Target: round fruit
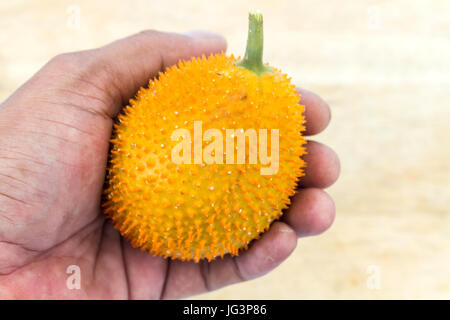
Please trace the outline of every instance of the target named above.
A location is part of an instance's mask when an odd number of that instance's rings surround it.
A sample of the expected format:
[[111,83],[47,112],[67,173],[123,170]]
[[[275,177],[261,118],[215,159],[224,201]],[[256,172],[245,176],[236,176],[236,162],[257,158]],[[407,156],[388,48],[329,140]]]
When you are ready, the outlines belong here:
[[142,88],[119,117],[114,129],[103,207],[115,226],[133,245],[156,255],[184,260],[213,259],[228,253],[235,255],[263,233],[290,203],[290,197],[294,194],[298,178],[303,175],[304,138],[301,133],[304,129],[303,107],[298,103],[300,98],[289,78],[278,70],[262,64],[262,18],[260,14],[250,14],[250,26],[246,54],[242,62],[223,53],[180,62],[149,82],[148,88]]

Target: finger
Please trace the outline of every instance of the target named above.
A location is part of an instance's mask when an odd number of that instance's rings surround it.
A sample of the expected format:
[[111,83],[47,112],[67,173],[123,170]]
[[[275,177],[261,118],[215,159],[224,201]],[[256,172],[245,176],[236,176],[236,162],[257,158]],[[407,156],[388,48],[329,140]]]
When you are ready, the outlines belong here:
[[300,104],[305,105],[305,111],[304,115],[306,120],[306,130],[304,131],[304,135],[313,135],[319,133],[325,129],[330,121],[331,117],[331,111],[328,104],[320,97],[316,94],[312,92],[305,89],[297,88],[297,90],[301,97]]
[[[226,42],[223,37],[212,33],[201,32],[197,32],[186,35],[153,31],[146,31],[125,39],[117,41],[107,46],[97,50],[98,56],[108,68],[109,77],[107,78],[115,81],[119,92],[115,91],[115,95],[120,94],[122,104],[127,103],[128,98],[136,93],[139,87],[147,84],[149,79],[153,77],[159,72],[183,59],[187,59],[204,54],[215,53],[226,50]],[[119,110],[116,105],[115,113]]]
[[235,258],[238,270],[242,279],[247,280],[262,276],[276,267],[290,255],[297,245],[297,241],[294,230],[286,224],[277,220],[270,228],[269,231],[264,234],[261,239],[255,242],[249,250],[244,252],[239,256]]
[[283,222],[276,221],[271,227],[260,239],[252,243],[250,247],[247,251],[242,251],[239,256],[235,257],[227,255],[223,259],[215,260],[210,263],[203,261],[197,264],[189,262],[171,261],[170,272],[168,276],[165,291],[163,298],[168,299],[182,298],[187,296],[217,289],[221,287],[235,283],[252,279],[263,275],[272,270],[288,257],[296,247],[297,241],[297,236],[293,229]]
[[335,206],[331,197],[323,190],[315,188],[300,189],[293,199],[291,206],[281,219],[294,229],[299,237],[317,235],[327,230],[333,223],[335,216]]
[[149,254],[149,253],[132,247],[130,243],[123,238],[121,238],[123,261],[125,267],[128,284],[128,298],[133,300],[154,299],[159,299],[164,286],[165,275],[169,261],[163,258]]
[[332,149],[325,145],[314,141],[308,141],[306,145],[307,154],[303,158],[307,164],[305,170],[305,176],[300,178],[298,186],[302,188],[308,187],[323,188],[329,187],[331,185],[337,180],[340,172],[340,164],[338,156]]
[[263,275],[272,270],[284,261],[293,251],[297,244],[297,238],[295,232],[288,224],[276,220],[267,232],[263,234],[261,238],[253,243],[247,251],[243,251],[239,256],[235,257],[228,256],[226,259],[217,261],[211,264],[206,277],[205,277],[208,289],[212,290],[235,283],[250,280]]
[[198,263],[195,263],[190,261],[170,260],[166,276],[166,281],[164,289],[161,294],[161,299],[179,299],[209,291],[206,285],[204,274],[204,267],[206,267],[208,262],[203,260]]

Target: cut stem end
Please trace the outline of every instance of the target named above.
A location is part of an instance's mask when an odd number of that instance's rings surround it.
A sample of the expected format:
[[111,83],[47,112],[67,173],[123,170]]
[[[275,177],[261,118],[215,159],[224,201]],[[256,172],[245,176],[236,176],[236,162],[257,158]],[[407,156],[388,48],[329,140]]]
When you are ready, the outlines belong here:
[[245,53],[244,58],[240,61],[235,64],[251,71],[258,75],[259,75],[265,72],[272,72],[272,69],[264,65],[262,60],[263,54],[263,17],[261,13],[257,12],[249,12],[249,26],[247,44]]

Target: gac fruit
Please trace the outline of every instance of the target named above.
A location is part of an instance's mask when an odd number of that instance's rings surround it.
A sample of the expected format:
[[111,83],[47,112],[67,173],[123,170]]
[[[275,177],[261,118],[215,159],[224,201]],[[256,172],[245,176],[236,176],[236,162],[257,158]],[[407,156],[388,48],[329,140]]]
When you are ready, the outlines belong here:
[[303,106],[299,104],[300,97],[290,79],[279,70],[262,63],[263,34],[261,13],[250,13],[247,46],[245,57],[241,60],[223,53],[180,62],[149,82],[148,88],[141,88],[119,116],[114,126],[103,204],[104,211],[122,235],[133,245],[155,255],[174,259],[198,261],[202,259],[212,260],[226,254],[237,255],[241,249],[246,249],[251,241],[260,237],[290,204],[290,197],[294,194],[298,180],[303,175],[304,161],[300,158],[305,152]]

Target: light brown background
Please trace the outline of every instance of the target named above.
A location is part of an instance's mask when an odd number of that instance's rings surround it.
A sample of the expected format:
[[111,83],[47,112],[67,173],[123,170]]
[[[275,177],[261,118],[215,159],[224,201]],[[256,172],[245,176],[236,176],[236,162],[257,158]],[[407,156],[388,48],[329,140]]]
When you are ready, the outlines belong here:
[[[338,217],[330,231],[318,237],[299,240],[297,249],[281,267],[263,278],[223,289],[197,298],[287,298],[450,298],[450,22],[450,0],[326,1],[263,0],[253,1],[169,1],[75,1],[16,1],[0,1],[0,100],[4,99],[48,60],[58,53],[96,47],[147,28],[181,32],[193,29],[210,29],[224,34],[229,42],[229,52],[242,56],[246,38],[248,9],[261,9],[265,18],[265,60],[290,74],[297,85],[316,91],[330,103],[334,118],[328,130],[315,138],[332,146],[339,153],[342,163],[341,180],[328,190],[336,202]],[[380,271],[381,286],[378,290],[371,287],[372,267]],[[81,12],[79,29],[73,17],[78,8]]]

